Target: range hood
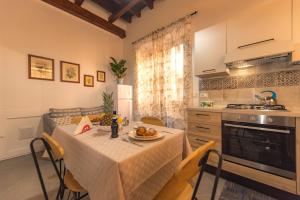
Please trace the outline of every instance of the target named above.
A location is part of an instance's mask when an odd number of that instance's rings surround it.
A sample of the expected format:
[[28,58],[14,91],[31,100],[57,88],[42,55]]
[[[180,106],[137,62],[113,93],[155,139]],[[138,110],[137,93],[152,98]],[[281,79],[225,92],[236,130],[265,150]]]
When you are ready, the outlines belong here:
[[291,61],[291,54],[295,51],[295,47],[292,41],[278,41],[274,39],[265,40],[245,45],[240,46],[235,50],[227,54],[225,58],[225,64],[230,68],[237,67],[237,68],[241,67],[245,67],[265,64],[268,63],[280,62]]

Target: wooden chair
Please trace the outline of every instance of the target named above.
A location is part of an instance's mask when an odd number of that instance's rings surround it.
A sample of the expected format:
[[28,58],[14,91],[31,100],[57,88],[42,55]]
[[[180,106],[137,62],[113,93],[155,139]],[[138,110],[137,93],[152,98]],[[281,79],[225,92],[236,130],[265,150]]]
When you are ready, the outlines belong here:
[[141,121],[144,123],[154,125],[160,126],[164,126],[163,122],[159,119],[155,117],[145,117],[141,118]]
[[[219,158],[219,161],[217,171],[211,198],[213,200],[215,197],[218,181],[221,171],[222,162],[222,158],[220,154],[215,150],[210,149],[215,145],[215,141],[210,141],[197,149],[181,162],[176,171],[172,177],[155,198],[154,200],[197,200],[196,196],[202,176],[205,169],[208,158],[210,153],[213,152],[217,154]],[[198,173],[199,175],[193,191],[191,183]]]
[[[72,174],[69,170],[67,170],[62,173],[61,166],[61,162],[63,158],[64,156],[64,150],[57,141],[52,138],[49,134],[45,133],[44,132],[43,137],[33,139],[30,144],[30,147],[34,162],[38,175],[42,189],[45,199],[45,200],[49,199],[44,182],[37,158],[34,146],[35,142],[40,141],[41,141],[45,148],[49,156],[60,183],[59,189],[57,195],[56,194],[56,199],[63,199],[65,189],[67,189],[71,192],[72,192],[75,200],[78,200],[82,198],[88,194],[81,196],[80,197],[80,193],[85,192],[85,191],[81,185],[75,180]],[[57,160],[58,161],[60,162],[60,168],[59,170],[56,164]]]

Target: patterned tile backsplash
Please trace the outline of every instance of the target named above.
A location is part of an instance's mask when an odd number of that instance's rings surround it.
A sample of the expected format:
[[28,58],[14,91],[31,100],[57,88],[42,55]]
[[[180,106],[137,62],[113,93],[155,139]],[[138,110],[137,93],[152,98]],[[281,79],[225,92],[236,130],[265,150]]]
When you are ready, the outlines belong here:
[[220,78],[206,79],[200,79],[199,83],[199,87],[200,91],[231,89],[255,88],[281,87],[292,86],[300,86],[300,70],[288,70],[290,71],[285,71],[271,72],[256,74],[240,76],[233,76]]

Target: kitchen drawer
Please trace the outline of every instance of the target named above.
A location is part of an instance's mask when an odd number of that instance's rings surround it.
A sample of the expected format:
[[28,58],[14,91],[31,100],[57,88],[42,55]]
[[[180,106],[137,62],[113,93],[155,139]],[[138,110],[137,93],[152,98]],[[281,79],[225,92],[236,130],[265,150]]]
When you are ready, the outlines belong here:
[[193,110],[192,111],[188,111],[188,122],[201,122],[209,124],[217,125],[221,126],[221,113],[209,112],[205,112]]
[[200,136],[213,140],[220,141],[221,139],[221,126],[212,125],[208,124],[193,122],[189,122],[188,125],[188,134],[191,135]]
[[204,138],[202,138],[198,136],[188,134],[188,139],[191,146],[194,151],[196,149],[208,142],[208,140]]
[[[209,141],[214,140],[206,137],[200,136],[199,136],[191,134],[188,134],[188,138],[191,146],[194,151],[196,149],[203,145]],[[215,140],[213,141],[216,141],[216,145],[214,149],[219,150],[217,151],[221,151],[221,143],[219,141]]]

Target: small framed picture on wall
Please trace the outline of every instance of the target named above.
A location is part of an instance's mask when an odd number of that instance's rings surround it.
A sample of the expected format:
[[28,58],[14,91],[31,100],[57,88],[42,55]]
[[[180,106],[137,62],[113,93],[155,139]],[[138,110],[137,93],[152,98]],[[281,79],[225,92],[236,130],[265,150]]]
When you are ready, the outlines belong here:
[[84,75],[84,86],[87,87],[94,87],[94,76],[90,75]]
[[100,82],[105,82],[106,80],[106,76],[104,71],[97,71],[97,81]]
[[68,62],[62,61],[60,62],[61,74],[61,82],[67,82],[76,83],[80,83],[80,66],[79,64]]
[[29,79],[34,79],[43,80],[54,81],[54,59],[28,54],[28,75]]

